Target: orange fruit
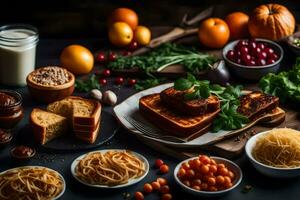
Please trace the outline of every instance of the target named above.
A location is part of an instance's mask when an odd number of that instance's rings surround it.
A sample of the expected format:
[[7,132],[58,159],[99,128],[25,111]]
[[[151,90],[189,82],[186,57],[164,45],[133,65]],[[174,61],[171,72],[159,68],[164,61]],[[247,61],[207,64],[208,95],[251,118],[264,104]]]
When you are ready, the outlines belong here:
[[212,48],[221,48],[227,43],[229,39],[230,33],[227,23],[221,19],[217,18],[208,18],[201,23],[199,28],[198,31],[198,36],[201,43],[207,47]]
[[233,12],[226,16],[225,21],[227,24],[229,28],[230,32],[230,39],[234,40],[237,39],[245,38],[249,36],[248,27],[249,16],[246,14],[242,12]]
[[78,75],[82,74],[86,74],[90,72],[92,70],[94,63],[94,58],[92,53],[86,48],[80,45],[70,45],[63,49],[63,50],[60,56],[61,65],[68,70],[73,73]]
[[110,28],[108,33],[110,42],[116,46],[121,47],[123,47],[127,45],[132,41],[133,37],[133,32],[131,28],[127,23],[123,22],[115,22]]
[[124,22],[128,24],[134,31],[138,24],[138,16],[135,11],[132,10],[128,8],[116,8],[111,14],[108,20],[108,22],[109,28],[113,23],[118,22]]
[[134,40],[140,45],[146,45],[150,43],[151,39],[151,32],[147,27],[143,26],[137,26],[134,32]]

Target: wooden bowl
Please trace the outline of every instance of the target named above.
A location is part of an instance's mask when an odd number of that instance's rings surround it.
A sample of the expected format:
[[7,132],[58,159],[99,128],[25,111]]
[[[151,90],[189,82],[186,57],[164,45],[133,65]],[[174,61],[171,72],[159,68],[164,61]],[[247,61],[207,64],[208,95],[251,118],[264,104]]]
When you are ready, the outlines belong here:
[[34,71],[28,75],[26,80],[27,84],[27,86],[31,95],[36,101],[44,103],[51,103],[55,101],[61,100],[69,96],[73,93],[75,86],[75,77],[72,73],[68,71],[69,76],[71,77],[69,81],[67,83],[55,86],[45,86],[36,83],[29,78]]

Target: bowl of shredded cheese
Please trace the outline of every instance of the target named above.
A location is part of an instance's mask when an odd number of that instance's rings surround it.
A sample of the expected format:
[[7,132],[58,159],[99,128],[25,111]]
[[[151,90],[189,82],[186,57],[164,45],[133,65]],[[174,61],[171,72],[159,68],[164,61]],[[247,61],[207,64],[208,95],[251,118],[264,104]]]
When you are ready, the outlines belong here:
[[261,173],[267,176],[277,178],[290,178],[300,176],[300,131],[288,128],[278,128],[263,132],[257,134],[249,139],[245,147],[246,154],[253,166]]

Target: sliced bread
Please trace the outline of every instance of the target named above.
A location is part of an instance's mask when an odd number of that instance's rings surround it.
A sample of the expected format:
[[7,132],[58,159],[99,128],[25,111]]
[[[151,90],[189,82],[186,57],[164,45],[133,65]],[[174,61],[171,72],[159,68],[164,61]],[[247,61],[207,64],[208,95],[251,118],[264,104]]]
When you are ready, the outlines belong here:
[[100,126],[100,120],[99,122],[96,126],[96,129],[93,131],[74,131],[75,135],[75,137],[81,140],[91,144],[94,143],[97,138],[99,132]]
[[40,143],[40,144],[44,144],[53,139],[62,135],[66,133],[68,128],[68,123],[67,118],[64,117],[53,113],[49,112],[36,108],[31,112],[30,119],[30,124],[31,124],[36,141]]

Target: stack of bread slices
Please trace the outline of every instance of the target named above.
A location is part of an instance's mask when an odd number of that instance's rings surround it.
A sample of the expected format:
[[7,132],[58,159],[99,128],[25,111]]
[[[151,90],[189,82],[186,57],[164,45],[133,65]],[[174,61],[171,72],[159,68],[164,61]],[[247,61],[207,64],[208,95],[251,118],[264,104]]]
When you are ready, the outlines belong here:
[[71,96],[62,100],[52,103],[47,106],[47,111],[42,110],[37,108],[32,111],[31,115],[30,120],[35,136],[39,143],[44,144],[52,139],[64,134],[69,130],[72,129],[75,137],[83,141],[90,143],[94,143],[97,137],[100,128],[101,108],[101,104],[97,101],[89,99],[85,99],[80,97]]

